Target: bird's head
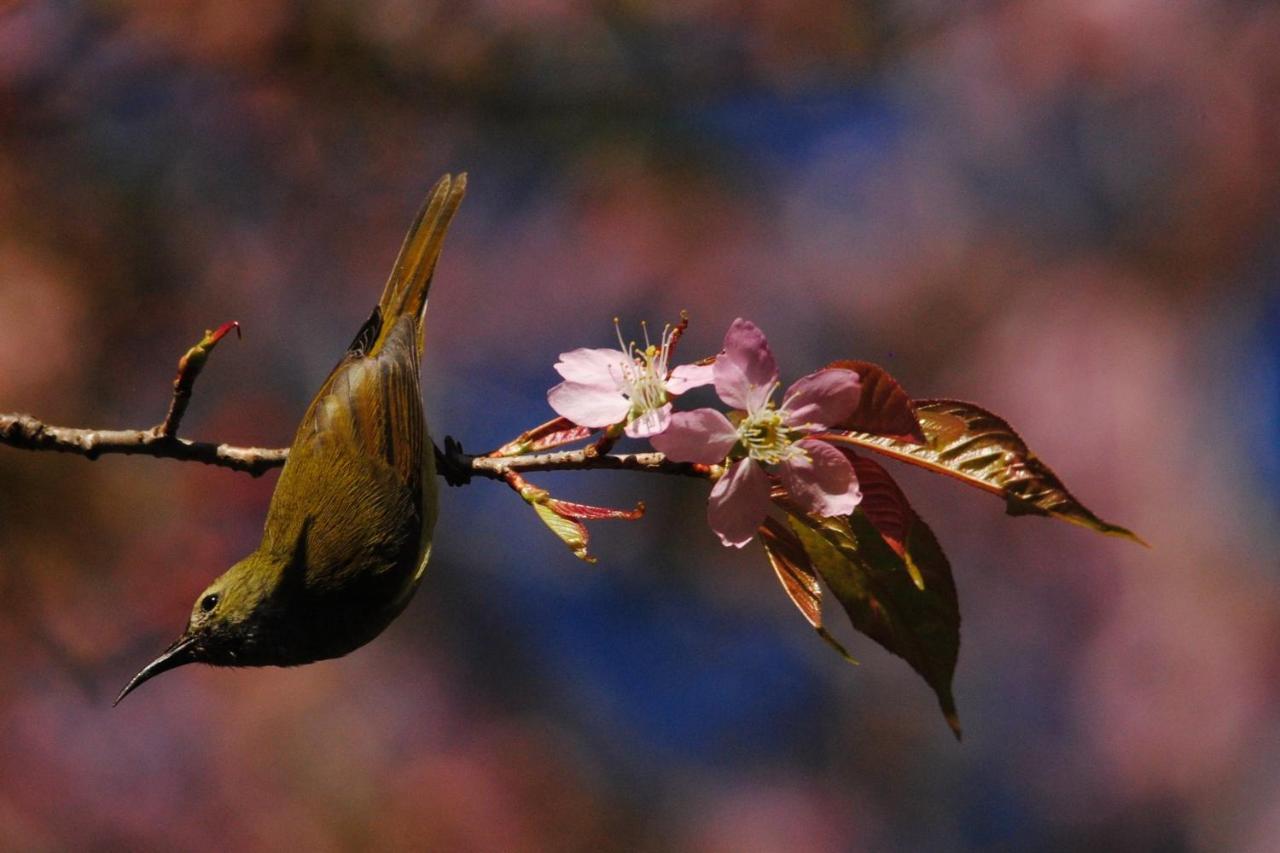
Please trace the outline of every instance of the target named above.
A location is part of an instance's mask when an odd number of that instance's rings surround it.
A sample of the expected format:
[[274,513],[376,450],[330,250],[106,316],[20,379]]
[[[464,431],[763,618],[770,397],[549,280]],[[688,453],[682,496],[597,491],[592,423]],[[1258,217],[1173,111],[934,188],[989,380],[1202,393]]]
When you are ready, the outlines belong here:
[[189,663],[203,663],[221,666],[249,666],[276,662],[263,659],[268,641],[272,641],[278,633],[272,626],[278,619],[278,592],[289,561],[256,551],[234,565],[210,584],[196,599],[185,631],[164,652],[135,675],[115,700],[115,705],[143,683],[164,672]]

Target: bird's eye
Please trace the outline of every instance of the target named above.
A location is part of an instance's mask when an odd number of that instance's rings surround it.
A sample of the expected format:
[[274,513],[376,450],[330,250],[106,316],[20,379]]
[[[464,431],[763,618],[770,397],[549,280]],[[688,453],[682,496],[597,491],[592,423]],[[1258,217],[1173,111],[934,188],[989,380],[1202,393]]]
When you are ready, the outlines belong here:
[[211,612],[217,605],[221,597],[216,593],[212,593],[205,596],[200,603],[201,610],[206,613]]

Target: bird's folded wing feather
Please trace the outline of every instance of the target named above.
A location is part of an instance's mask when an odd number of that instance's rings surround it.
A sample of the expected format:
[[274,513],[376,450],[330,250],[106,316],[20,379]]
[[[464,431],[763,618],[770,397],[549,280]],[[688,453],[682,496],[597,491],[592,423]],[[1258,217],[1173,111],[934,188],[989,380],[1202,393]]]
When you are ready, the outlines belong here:
[[377,356],[364,356],[353,352],[348,354],[330,376],[305,415],[295,439],[295,445],[322,440],[330,446],[344,447],[358,457],[381,461],[397,474],[406,487],[415,491],[420,490],[426,430],[421,403],[418,362],[412,321],[402,317]]
[[[421,403],[413,322],[404,317],[376,357],[348,353],[328,378],[303,417],[275,495],[296,493],[284,480],[318,484],[297,497],[308,502],[317,528],[313,535],[325,536],[330,526],[357,521],[342,514],[367,514],[369,525],[363,529],[395,531],[423,515],[424,450],[428,442]],[[266,539],[276,547],[288,547],[297,531],[279,528],[279,519],[291,519],[296,513],[275,505],[275,498],[266,523]]]

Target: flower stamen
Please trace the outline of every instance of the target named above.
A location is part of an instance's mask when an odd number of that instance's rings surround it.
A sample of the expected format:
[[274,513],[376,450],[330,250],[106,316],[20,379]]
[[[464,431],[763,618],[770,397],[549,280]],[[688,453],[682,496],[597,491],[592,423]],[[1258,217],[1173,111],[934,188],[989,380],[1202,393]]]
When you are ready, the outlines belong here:
[[641,322],[644,340],[643,348],[635,341],[626,342],[621,334],[619,317],[614,317],[614,326],[620,350],[627,355],[627,359],[618,365],[618,374],[613,377],[620,393],[632,403],[632,413],[636,416],[661,408],[670,400],[665,384],[669,374],[668,365],[668,351],[671,335],[671,325],[666,325],[659,345],[655,346],[651,341],[646,322]]
[[774,382],[765,395],[765,402],[755,411],[747,412],[737,426],[737,432],[749,458],[754,459],[765,465],[778,464],[804,455],[803,449],[794,445],[792,437],[793,430],[785,424],[786,412],[774,407],[769,401],[780,383]]

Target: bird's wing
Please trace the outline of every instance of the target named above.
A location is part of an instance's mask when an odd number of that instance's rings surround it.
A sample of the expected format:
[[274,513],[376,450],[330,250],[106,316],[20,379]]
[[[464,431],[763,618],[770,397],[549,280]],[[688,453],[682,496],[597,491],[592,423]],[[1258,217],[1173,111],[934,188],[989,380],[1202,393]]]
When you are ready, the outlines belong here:
[[[340,525],[362,522],[366,530],[383,531],[385,548],[423,548],[418,536],[433,525],[435,507],[427,495],[435,489],[432,450],[422,410],[419,380],[419,359],[422,346],[421,325],[431,281],[447,229],[466,191],[466,175],[446,176],[437,183],[411,227],[378,305],[316,395],[302,419],[268,514],[264,542],[269,547],[290,547],[299,534],[296,523],[299,507],[286,507],[284,501],[304,501],[315,528],[308,534],[319,541],[331,534],[341,539]],[[309,484],[305,494],[294,484]]]
[[330,429],[295,443],[272,499],[264,530],[263,549],[270,553],[296,555],[302,547],[303,582],[311,594],[353,590],[352,583],[377,583],[376,577],[389,577],[388,572],[411,569],[423,545],[424,500],[422,490],[410,488],[394,470],[378,459],[353,452],[348,432]]
[[[366,543],[396,559],[415,549],[427,510],[424,488],[430,487],[431,461],[423,456],[431,451],[420,400],[414,323],[404,317],[376,357],[349,352],[326,381],[301,422],[268,513],[264,541],[269,549],[289,549],[298,534],[296,527],[300,508],[315,522],[310,536],[318,543],[333,541],[323,551],[339,563],[357,557],[338,547],[352,527],[380,532],[379,542]],[[305,508],[277,503],[285,500],[305,502]]]
[[295,445],[324,436],[358,455],[383,460],[415,493],[421,490],[425,452],[431,453],[422,411],[419,381],[419,361],[422,348],[422,321],[432,278],[446,233],[466,191],[466,174],[445,176],[435,185],[410,228],[380,300],[312,402],[295,436]]
[[383,463],[396,474],[404,485],[415,492],[421,490],[424,449],[429,451],[426,427],[422,409],[415,325],[411,317],[402,317],[391,330],[384,333],[385,342],[375,356],[366,356],[360,350],[361,334],[322,387],[303,419],[295,438],[295,444],[319,444]]

